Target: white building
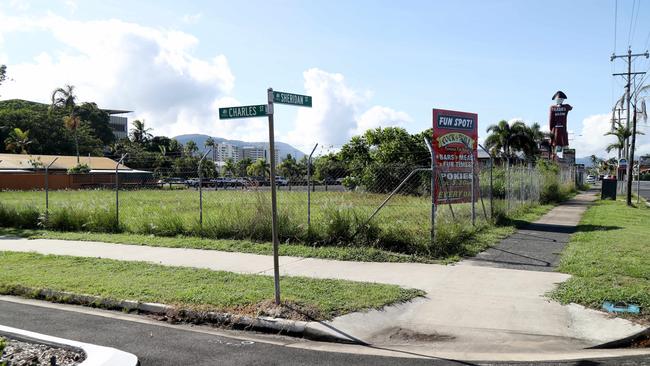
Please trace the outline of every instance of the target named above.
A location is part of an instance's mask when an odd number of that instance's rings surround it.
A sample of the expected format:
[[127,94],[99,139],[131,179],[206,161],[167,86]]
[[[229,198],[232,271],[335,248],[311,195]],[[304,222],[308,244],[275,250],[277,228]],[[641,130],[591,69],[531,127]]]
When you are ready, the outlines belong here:
[[[249,158],[254,161],[261,159],[268,161],[270,157],[270,150],[266,147],[262,147],[248,146],[242,148],[242,158]],[[278,149],[275,152],[275,161],[278,165],[281,161]]]
[[224,162],[230,159],[235,163],[236,163],[242,159],[242,149],[237,146],[225,143],[217,143],[214,148],[215,150],[214,158],[215,162]]

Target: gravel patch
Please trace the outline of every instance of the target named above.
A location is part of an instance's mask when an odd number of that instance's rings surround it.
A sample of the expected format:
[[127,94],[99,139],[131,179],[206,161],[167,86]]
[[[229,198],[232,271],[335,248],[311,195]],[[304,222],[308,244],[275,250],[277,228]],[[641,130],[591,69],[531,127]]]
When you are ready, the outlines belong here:
[[4,344],[4,348],[0,357],[0,365],[4,365],[3,362],[8,366],[38,366],[42,365],[49,366],[72,366],[80,364],[85,358],[85,354],[82,352],[43,344],[30,342],[26,342],[8,338],[0,338],[0,349],[2,341]]

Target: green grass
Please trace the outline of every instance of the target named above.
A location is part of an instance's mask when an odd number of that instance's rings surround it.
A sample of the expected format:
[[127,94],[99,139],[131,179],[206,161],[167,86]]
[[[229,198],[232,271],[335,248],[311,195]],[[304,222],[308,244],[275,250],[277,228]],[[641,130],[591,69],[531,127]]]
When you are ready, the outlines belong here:
[[[287,256],[307,257],[348,261],[383,262],[416,262],[429,263],[441,261],[447,263],[457,261],[463,256],[472,256],[486,249],[514,232],[518,226],[534,221],[554,206],[548,205],[528,207],[515,215],[515,219],[505,222],[501,226],[485,225],[470,236],[459,242],[462,251],[439,257],[437,260],[429,256],[417,255],[409,255],[368,247],[328,246],[315,246],[298,243],[280,243],[280,255]],[[248,240],[212,239],[188,236],[166,237],[151,235],[124,233],[67,232],[44,230],[5,228],[0,228],[0,235],[18,236],[33,239],[51,239],[89,241],[161,247],[205,249],[258,254],[265,255],[272,255],[272,244],[268,242],[259,242]]]
[[[50,193],[50,214],[45,221],[43,192],[0,192],[0,226],[28,229],[39,228],[60,231],[66,233],[41,232],[42,237],[104,241],[147,245],[191,247],[268,254],[271,231],[269,193],[252,191],[204,191],[204,223],[202,229],[198,223],[198,193],[193,190],[164,191],[160,190],[125,191],[120,193],[120,224],[116,223],[114,209],[114,192],[105,190],[86,190],[82,191],[55,191]],[[429,239],[430,201],[425,197],[398,195],[365,227],[365,220],[387,195],[352,192],[315,192],[312,196],[312,226],[308,231],[306,220],[306,194],[302,192],[279,192],[280,237],[285,255],[350,260],[377,261],[428,261],[436,259],[451,260],[477,253],[513,232],[515,219],[536,218],[551,206],[527,207],[511,214],[504,226],[498,227],[483,219],[481,203],[477,207],[478,218],[476,228],[470,225],[470,204],[454,205],[454,218],[448,205],[439,205],[436,220],[437,242],[432,246]],[[503,216],[504,204],[497,200],[495,206],[499,218]]]
[[643,319],[650,320],[650,211],[643,203],[640,208],[626,206],[624,202],[620,201],[598,201],[589,208],[579,224],[577,233],[573,235],[569,244],[563,253],[559,270],[574,275],[571,279],[559,286],[550,296],[564,303],[573,302],[599,309],[604,301],[623,301],[640,305]]
[[[258,305],[273,298],[273,278],[269,276],[236,274],[228,272],[157,265],[144,262],[132,262],[103,259],[45,255],[30,253],[0,252],[0,293],[11,294],[18,288],[45,289],[97,296],[118,300],[131,300],[162,303],[186,308],[227,312],[249,312]],[[424,294],[421,290],[405,289],[399,286],[338,280],[314,279],[299,277],[282,277],[281,282],[283,300],[308,310],[319,319],[329,319],[338,315],[361,310],[379,308],[392,303],[408,301]]]

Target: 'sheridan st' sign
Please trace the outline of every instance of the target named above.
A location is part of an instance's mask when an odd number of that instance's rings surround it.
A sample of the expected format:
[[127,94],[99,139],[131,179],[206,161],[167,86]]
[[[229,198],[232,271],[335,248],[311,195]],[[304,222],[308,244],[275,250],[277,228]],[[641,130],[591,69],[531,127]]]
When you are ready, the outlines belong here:
[[[435,203],[456,203],[471,202],[472,196],[471,186],[473,177],[472,170],[472,159],[477,164],[478,114],[438,109],[433,109],[433,138],[432,142],[434,151],[438,178],[435,182]],[[478,192],[478,182],[475,182],[475,192]],[[478,171],[477,165],[474,170]]]

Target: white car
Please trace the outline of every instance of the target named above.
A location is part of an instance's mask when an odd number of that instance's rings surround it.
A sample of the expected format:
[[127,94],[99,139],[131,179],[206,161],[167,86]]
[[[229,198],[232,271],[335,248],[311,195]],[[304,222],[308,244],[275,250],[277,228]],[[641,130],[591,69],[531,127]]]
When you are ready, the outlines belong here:
[[586,178],[585,182],[588,184],[595,184],[596,180],[595,176],[592,175],[588,175]]

